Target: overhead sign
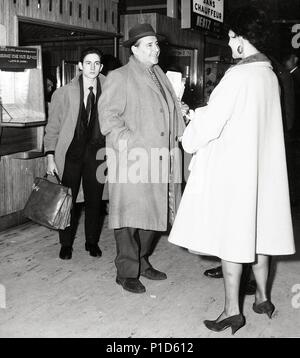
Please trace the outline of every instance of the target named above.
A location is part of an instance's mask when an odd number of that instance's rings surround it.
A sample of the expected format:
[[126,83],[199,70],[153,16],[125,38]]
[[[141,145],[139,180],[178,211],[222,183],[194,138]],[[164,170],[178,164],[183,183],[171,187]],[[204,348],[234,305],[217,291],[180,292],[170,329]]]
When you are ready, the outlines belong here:
[[222,27],[224,19],[224,0],[181,0],[182,14],[182,28],[188,28],[201,30],[208,33],[220,35],[222,31]]
[[32,69],[37,67],[37,53],[38,53],[36,48],[22,47],[11,47],[5,46],[7,47],[0,47],[0,70],[15,69]]
[[224,0],[193,0],[193,9],[192,9],[194,13],[204,16],[213,20],[216,21],[223,23],[224,11]]

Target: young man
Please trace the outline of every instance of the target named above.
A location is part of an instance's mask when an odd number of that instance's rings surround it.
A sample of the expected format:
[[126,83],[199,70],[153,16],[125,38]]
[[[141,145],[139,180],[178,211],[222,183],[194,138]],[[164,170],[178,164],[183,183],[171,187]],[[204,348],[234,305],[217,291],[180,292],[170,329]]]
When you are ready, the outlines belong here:
[[99,149],[105,147],[105,140],[100,131],[98,117],[98,100],[101,94],[101,90],[105,77],[100,74],[102,67],[101,60],[102,54],[97,48],[88,48],[82,52],[79,63],[80,75],[75,77],[70,83],[56,90],[53,95],[49,110],[49,117],[44,140],[44,145],[48,163],[47,168],[47,174],[58,173],[62,180],[62,184],[71,188],[73,200],[73,208],[71,212],[71,225],[64,230],[59,231],[59,236],[61,247],[59,255],[60,259],[71,259],[73,242],[75,237],[78,215],[76,208],[76,201],[80,196],[83,189],[85,205],[85,234],[86,240],[85,247],[92,257],[100,257],[102,253],[98,245],[101,229],[101,222],[100,218],[102,210],[101,206],[104,179],[97,180],[96,175],[97,168],[102,162],[96,159],[96,154]]
[[[129,32],[129,39],[122,44],[133,52],[128,64],[111,72],[108,76],[98,106],[102,134],[107,136],[108,175],[109,187],[109,227],[114,229],[117,249],[117,255],[115,262],[117,269],[117,275],[116,282],[126,290],[135,293],[145,293],[145,286],[139,281],[140,276],[153,280],[163,280],[167,278],[166,274],[153,268],[148,259],[152,249],[156,232],[167,230],[168,221],[172,223],[181,195],[181,166],[180,159],[174,155],[168,155],[170,151],[178,149],[178,139],[182,134],[185,127],[180,107],[172,87],[166,76],[158,65],[158,60],[160,52],[157,36],[150,24],[145,23],[134,26]],[[167,159],[163,161],[162,155],[156,157],[152,155],[156,150],[167,153]],[[163,180],[150,180],[156,175]]]

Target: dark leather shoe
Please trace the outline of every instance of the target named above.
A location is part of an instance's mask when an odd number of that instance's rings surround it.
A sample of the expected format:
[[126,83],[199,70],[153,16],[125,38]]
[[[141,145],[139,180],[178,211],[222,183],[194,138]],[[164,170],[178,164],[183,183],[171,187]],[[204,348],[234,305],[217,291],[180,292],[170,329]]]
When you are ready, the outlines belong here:
[[144,293],[146,290],[143,284],[136,278],[121,278],[117,277],[116,279],[116,283],[122,286],[124,290],[126,290],[133,293]]
[[99,244],[91,244],[85,243],[85,247],[86,251],[89,251],[90,255],[91,256],[96,257],[100,257],[102,256],[102,252],[98,245]]
[[71,246],[61,246],[60,252],[59,254],[59,258],[65,260],[71,259],[72,257],[72,250],[73,250]]
[[167,279],[167,275],[164,273],[157,270],[152,267],[150,267],[145,270],[145,271],[140,273],[140,275],[147,278],[151,280],[163,280]]
[[204,273],[205,276],[212,278],[223,278],[222,266],[218,266],[218,267],[206,270]]

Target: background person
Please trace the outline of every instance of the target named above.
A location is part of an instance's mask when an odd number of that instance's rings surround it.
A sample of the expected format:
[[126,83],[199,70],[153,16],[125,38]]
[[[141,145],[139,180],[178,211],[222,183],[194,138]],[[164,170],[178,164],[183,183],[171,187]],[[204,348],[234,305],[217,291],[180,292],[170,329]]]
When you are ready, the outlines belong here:
[[294,100],[295,98],[294,116],[293,137],[298,140],[300,139],[300,74],[299,61],[299,57],[298,53],[295,51],[290,53],[284,58],[283,62],[286,69],[288,70],[292,77],[294,84]]

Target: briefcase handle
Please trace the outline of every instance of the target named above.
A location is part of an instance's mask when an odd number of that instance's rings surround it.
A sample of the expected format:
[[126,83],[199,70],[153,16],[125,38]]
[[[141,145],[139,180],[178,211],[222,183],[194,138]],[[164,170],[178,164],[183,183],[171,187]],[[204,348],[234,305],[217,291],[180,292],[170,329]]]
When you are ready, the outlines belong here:
[[[55,171],[53,172],[57,180],[58,184],[62,185],[62,183],[57,173]],[[48,174],[47,172],[44,176],[44,178],[47,178]]]

